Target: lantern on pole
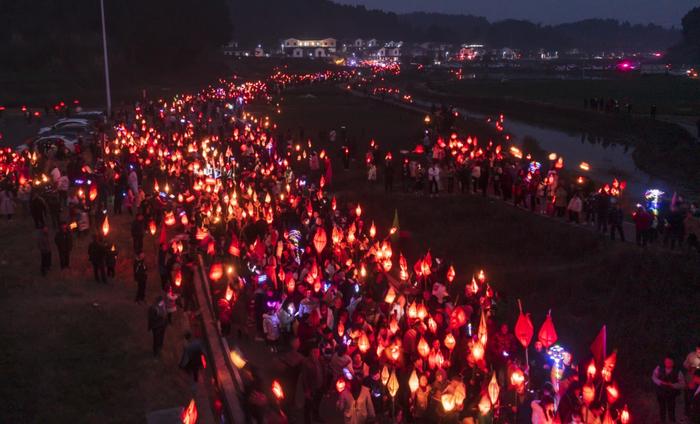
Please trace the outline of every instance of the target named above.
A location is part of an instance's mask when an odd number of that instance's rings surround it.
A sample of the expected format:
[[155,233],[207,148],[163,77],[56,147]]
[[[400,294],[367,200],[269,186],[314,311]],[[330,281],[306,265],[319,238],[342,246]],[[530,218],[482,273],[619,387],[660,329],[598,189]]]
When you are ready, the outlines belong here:
[[518,340],[523,347],[523,348],[527,349],[532,339],[534,332],[534,327],[530,318],[529,314],[525,314],[522,309],[522,306],[520,300],[518,300],[519,307],[520,309],[520,313],[514,329],[515,335]]
[[414,369],[411,374],[408,381],[409,388],[412,394],[416,392],[419,386],[419,379],[417,375],[416,370]]
[[446,277],[448,282],[451,283],[452,283],[456,275],[454,267],[451,264],[447,271]]
[[594,401],[595,397],[595,388],[593,384],[587,383],[582,388],[582,396],[584,403],[588,406]]
[[221,263],[218,262],[213,264],[210,268],[209,277],[212,281],[217,281],[221,279],[223,275],[223,267]]
[[472,358],[477,362],[483,359],[484,355],[484,346],[478,341],[476,341],[473,345],[471,351]]
[[417,348],[419,355],[425,359],[428,355],[430,351],[429,345],[428,344],[426,340],[422,337],[418,343]]
[[490,381],[487,388],[489,399],[494,406],[498,402],[498,398],[500,393],[500,388],[497,381],[495,372],[494,372]]
[[149,231],[152,236],[156,234],[157,229],[156,224],[154,220],[151,220],[149,223]]
[[318,254],[322,252],[325,247],[327,242],[327,238],[326,231],[322,227],[318,227],[314,236],[313,241],[314,246]]
[[395,398],[399,388],[399,384],[398,380],[394,371],[392,371],[391,375],[387,383],[387,388],[392,398]]
[[491,409],[492,404],[488,396],[483,394],[478,404],[478,408],[481,415],[484,416],[488,415]]
[[551,309],[547,315],[545,321],[539,331],[538,336],[538,340],[542,343],[545,348],[548,348],[556,342],[558,337],[551,317]]
[[451,352],[454,348],[456,343],[455,339],[452,333],[448,333],[445,337],[444,342],[445,347]]
[[616,384],[614,383],[606,387],[606,395],[608,402],[609,405],[613,405],[619,398],[619,390]]
[[592,381],[595,377],[597,371],[594,360],[592,359],[588,365],[586,373],[588,381]]
[[525,379],[524,373],[519,368],[515,368],[512,372],[510,378],[511,385],[516,388],[516,389],[521,387],[524,383]]
[[627,405],[626,404],[620,413],[620,420],[621,424],[627,424],[631,422],[631,418],[628,409]]
[[441,403],[445,412],[450,412],[454,409],[455,405],[455,398],[453,394],[451,393],[443,393],[441,396]]
[[356,217],[359,219],[362,213],[362,210],[360,204],[358,204],[355,210]]
[[482,308],[480,319],[480,323],[478,328],[477,335],[479,342],[485,347],[488,339],[487,333],[487,329],[485,315],[483,310]]
[[102,225],[102,232],[105,237],[107,236],[110,230],[110,228],[109,221],[107,216],[106,215]]
[[343,377],[340,377],[336,382],[336,389],[338,393],[342,393],[345,389],[346,387],[346,383]]
[[277,380],[274,380],[272,384],[272,391],[275,397],[279,400],[280,400],[284,399],[284,393],[280,384]]
[[382,384],[386,386],[390,377],[390,374],[387,366],[385,365],[382,370],[381,373],[381,378]]

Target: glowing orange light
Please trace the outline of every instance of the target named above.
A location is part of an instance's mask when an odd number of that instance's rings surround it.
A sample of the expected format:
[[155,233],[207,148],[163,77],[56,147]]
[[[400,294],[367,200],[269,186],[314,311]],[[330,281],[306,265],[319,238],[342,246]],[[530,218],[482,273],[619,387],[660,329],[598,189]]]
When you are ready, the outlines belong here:
[[274,395],[278,400],[282,400],[285,396],[281,386],[279,382],[275,379],[272,384],[272,391]]
[[106,215],[102,225],[102,232],[104,236],[107,236],[110,230],[110,226],[109,223],[108,218]]

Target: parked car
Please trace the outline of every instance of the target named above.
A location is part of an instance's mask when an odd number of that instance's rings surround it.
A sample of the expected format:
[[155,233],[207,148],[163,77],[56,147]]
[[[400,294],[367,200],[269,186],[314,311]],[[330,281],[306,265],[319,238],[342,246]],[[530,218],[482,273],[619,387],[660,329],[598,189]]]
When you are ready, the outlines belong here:
[[38,132],[40,135],[48,133],[55,130],[64,128],[73,127],[82,127],[87,128],[93,125],[86,119],[68,118],[66,119],[62,119],[58,121],[54,124],[48,127],[41,128]]
[[76,119],[84,119],[91,122],[94,126],[95,125],[105,124],[107,120],[104,112],[97,110],[90,110],[84,111],[77,112],[71,116]]
[[42,153],[47,153],[51,151],[57,152],[64,148],[64,153],[74,153],[77,145],[77,139],[75,139],[65,135],[55,134],[57,135],[40,136],[30,141],[26,144],[22,144],[16,148],[17,152],[22,152],[31,148]]

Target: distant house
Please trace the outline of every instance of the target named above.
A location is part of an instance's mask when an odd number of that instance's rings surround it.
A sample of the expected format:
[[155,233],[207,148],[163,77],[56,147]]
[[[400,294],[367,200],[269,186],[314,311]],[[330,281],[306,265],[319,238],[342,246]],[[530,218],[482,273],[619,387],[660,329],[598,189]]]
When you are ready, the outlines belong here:
[[378,44],[376,39],[373,38],[368,40],[367,41],[365,45],[365,46],[371,48],[378,46],[376,45]]
[[315,40],[305,39],[288,38],[282,41],[282,52],[287,56],[296,58],[309,57],[326,57],[330,56],[336,52],[336,39],[332,38],[328,38]]
[[222,47],[222,54],[225,56],[236,56],[234,57],[244,56],[246,52],[243,50],[239,48],[238,43],[234,41],[230,41],[230,42],[223,46]]
[[365,47],[365,42],[362,38],[358,38],[354,40],[353,44],[355,48],[360,49],[364,47]]

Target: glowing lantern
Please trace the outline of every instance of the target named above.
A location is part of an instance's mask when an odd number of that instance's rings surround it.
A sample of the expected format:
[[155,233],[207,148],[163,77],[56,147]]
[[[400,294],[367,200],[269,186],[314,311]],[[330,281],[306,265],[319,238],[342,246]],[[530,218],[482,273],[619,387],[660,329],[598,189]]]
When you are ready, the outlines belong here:
[[332,240],[334,244],[337,244],[341,242],[343,238],[343,232],[337,227],[335,225],[332,231]]
[[471,351],[472,358],[476,361],[480,361],[484,356],[484,347],[478,340],[477,342],[473,344]]
[[376,228],[374,222],[372,221],[369,232],[370,237],[373,238],[375,237],[376,233]]
[[548,159],[551,161],[555,161],[557,158],[557,154],[555,153],[551,153],[548,155]]
[[335,211],[337,207],[337,204],[335,196],[334,195],[331,201],[331,207],[333,211]]
[[455,339],[452,333],[448,333],[445,337],[444,342],[445,347],[449,350],[451,351],[455,348],[456,343]]
[[582,389],[582,397],[584,402],[587,406],[589,405],[594,401],[595,397],[595,387],[591,384],[585,384]]
[[551,310],[547,316],[542,326],[539,331],[538,336],[538,340],[542,343],[545,348],[548,348],[557,341],[557,334],[553,322],[551,318]]
[[391,259],[387,258],[385,258],[382,262],[382,267],[384,271],[384,272],[388,272],[391,270],[392,266],[392,264]]
[[247,363],[238,352],[234,350],[235,351],[230,351],[230,352],[229,356],[232,362],[237,368],[242,369],[246,364]]
[[430,354],[428,358],[429,367],[432,369],[437,368],[441,368],[444,362],[444,358],[442,354],[439,350],[435,350],[430,352]]
[[408,276],[407,265],[406,261],[403,255],[401,254],[400,253],[399,262],[400,270],[399,275],[401,280],[404,281],[408,280]]
[[477,277],[479,281],[483,284],[485,282],[486,278],[485,274],[483,270],[480,270]]
[[631,419],[628,409],[626,404],[620,413],[620,420],[621,424],[626,424],[630,423],[630,417]]
[[362,210],[359,204],[358,204],[355,210],[355,213],[358,219],[361,216]]
[[313,243],[316,250],[319,255],[322,252],[326,245],[327,241],[326,231],[321,227],[318,227],[313,239]]
[[523,373],[520,369],[516,368],[511,374],[510,381],[512,386],[518,388],[522,386],[525,380],[524,374]]
[[97,189],[96,185],[91,185],[89,192],[89,199],[90,201],[94,201],[97,197]]
[[384,301],[389,304],[392,304],[394,301],[396,297],[396,293],[393,287],[390,286],[385,297]]
[[215,244],[213,240],[210,240],[207,244],[207,253],[208,255],[213,256],[215,253]]
[[462,405],[466,397],[466,388],[464,384],[464,383],[459,382],[454,389],[454,395],[455,401],[458,406]]
[[483,395],[480,400],[478,404],[478,407],[479,411],[482,416],[486,416],[490,412],[492,404],[489,398],[485,395]]
[[181,219],[181,223],[183,226],[187,226],[189,222],[188,218],[186,214],[182,214]]
[[619,390],[616,385],[617,384],[611,384],[613,385],[609,385],[606,389],[606,394],[609,406],[613,404],[618,400],[619,396]]
[[437,329],[437,324],[435,320],[431,317],[429,317],[427,323],[428,328],[432,334],[436,333]]
[[422,320],[428,315],[428,312],[426,306],[423,304],[421,304],[417,306],[417,317]]
[[455,405],[455,399],[453,394],[449,393],[444,393],[441,397],[441,403],[445,412],[450,412],[454,409]]
[[176,287],[180,287],[182,282],[182,274],[180,269],[175,270],[174,281]]
[[175,225],[175,217],[173,213],[174,212],[166,212],[165,217],[165,221],[166,226],[171,226]]
[[399,384],[398,380],[394,371],[392,371],[391,375],[387,383],[387,388],[392,398],[396,396],[397,393],[399,388]]
[[580,169],[584,171],[589,171],[590,169],[590,165],[586,162],[581,162],[579,166]]
[[209,278],[213,281],[217,281],[221,279],[223,275],[223,268],[222,264],[217,262],[217,263],[212,264],[211,269],[210,267]]
[[486,345],[488,338],[487,333],[487,329],[485,315],[483,309],[482,309],[481,313],[480,322],[477,333],[477,337],[478,337],[480,343],[484,346]]
[[226,291],[225,296],[226,300],[230,302],[233,297],[234,293],[233,289],[229,286],[228,285]]
[[419,379],[417,375],[415,368],[412,372],[408,381],[409,388],[411,392],[411,393],[415,393],[419,387]]
[[587,368],[586,374],[589,381],[594,379],[597,372],[596,365],[595,367],[594,359],[593,361],[592,359]]
[[284,393],[280,384],[277,380],[274,380],[272,384],[272,391],[275,397],[279,400],[280,400],[284,399]]
[[491,381],[489,383],[487,389],[489,398],[491,402],[491,404],[495,404],[498,402],[498,398],[500,393],[500,388],[497,382],[495,372],[492,375]]
[[381,373],[381,378],[382,384],[386,386],[390,377],[390,375],[387,366],[385,365],[382,370]]
[[520,314],[515,326],[514,331],[516,337],[524,348],[528,347],[530,343],[534,333],[534,327],[530,319],[529,314],[524,314],[521,309]]
[[397,344],[393,344],[389,347],[388,351],[389,357],[394,362],[398,361],[400,354],[400,348]]
[[360,269],[360,276],[363,278],[365,278],[367,274],[366,268],[364,264],[365,263],[362,263]]
[[337,389],[338,393],[342,393],[345,390],[346,384],[345,380],[341,377],[336,381],[336,391]]
[[395,317],[392,317],[392,318],[389,324],[389,329],[392,334],[396,334],[398,332],[399,328],[398,323]]
[[422,337],[421,338],[417,346],[417,350],[420,355],[424,358],[425,358],[429,355],[430,350],[429,346],[426,340]]
[[479,289],[479,287],[475,279],[476,278],[472,278],[471,283],[467,288],[468,288],[469,292],[471,295],[475,295],[478,293]]
[[287,281],[286,285],[288,293],[293,293],[295,289],[295,282],[293,278],[291,278]]
[[612,372],[613,372],[616,364],[617,358],[617,351],[613,351],[613,353],[604,360],[603,375],[606,382],[609,382],[612,376]]
[[357,345],[359,349],[362,353],[366,353],[369,350],[370,344],[368,336],[363,332],[361,336],[359,337]]
[[102,232],[104,236],[107,236],[109,232],[110,228],[108,218],[106,215],[102,225]]
[[413,319],[417,318],[417,308],[415,302],[413,302],[409,305],[407,313],[409,318]]
[[448,282],[452,283],[455,277],[455,270],[453,266],[451,264],[450,267],[448,269],[446,276]]

